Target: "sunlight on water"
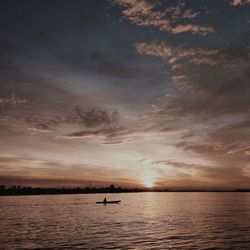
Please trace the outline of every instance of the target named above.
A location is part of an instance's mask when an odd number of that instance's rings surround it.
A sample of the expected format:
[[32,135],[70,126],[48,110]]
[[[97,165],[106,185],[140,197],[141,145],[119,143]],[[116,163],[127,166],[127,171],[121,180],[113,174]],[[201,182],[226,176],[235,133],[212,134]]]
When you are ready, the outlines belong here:
[[[109,194],[38,196],[6,197],[0,197],[0,235],[1,249],[120,249],[239,249],[249,249],[250,243],[249,233],[250,229],[250,193],[132,193],[130,194]],[[110,204],[105,206],[101,204],[95,204],[97,200],[102,200],[105,195],[108,200],[122,200],[121,204]]]

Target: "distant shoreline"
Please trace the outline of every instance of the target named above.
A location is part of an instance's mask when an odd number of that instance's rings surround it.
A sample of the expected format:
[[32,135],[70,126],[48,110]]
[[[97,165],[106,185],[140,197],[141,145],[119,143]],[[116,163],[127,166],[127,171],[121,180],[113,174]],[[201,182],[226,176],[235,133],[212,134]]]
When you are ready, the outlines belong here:
[[117,188],[113,185],[108,187],[100,188],[89,188],[91,187],[82,188],[76,187],[78,188],[36,188],[28,187],[14,186],[6,189],[4,185],[0,185],[0,196],[10,196],[33,195],[52,195],[75,194],[83,194],[114,193],[118,194],[119,193],[127,193],[160,192],[250,192],[250,189],[213,189],[215,190],[210,189],[204,190],[206,189],[153,189],[127,188],[123,188],[119,187]]

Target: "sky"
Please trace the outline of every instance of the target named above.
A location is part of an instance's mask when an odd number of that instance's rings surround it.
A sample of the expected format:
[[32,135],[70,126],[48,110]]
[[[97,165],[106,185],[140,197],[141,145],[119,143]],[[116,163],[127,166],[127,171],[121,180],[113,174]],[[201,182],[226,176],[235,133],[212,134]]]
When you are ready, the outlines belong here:
[[31,1],[8,0],[0,2],[0,184],[45,187],[107,186],[111,184],[123,187],[146,187],[184,189],[215,189],[250,188],[250,0],[195,0],[191,1],[159,0],[75,0]]

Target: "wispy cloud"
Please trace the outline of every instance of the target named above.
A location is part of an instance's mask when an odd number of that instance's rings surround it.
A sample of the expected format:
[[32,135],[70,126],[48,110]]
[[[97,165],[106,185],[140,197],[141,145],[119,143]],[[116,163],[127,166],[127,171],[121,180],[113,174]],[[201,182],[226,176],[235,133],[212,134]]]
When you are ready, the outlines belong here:
[[173,64],[171,65],[177,64],[179,60],[183,59],[187,59],[189,63],[198,64],[207,64],[214,65],[222,62],[219,57],[215,57],[219,52],[223,50],[222,48],[186,48],[180,45],[181,46],[175,47],[171,46],[164,42],[154,42],[148,43],[144,42],[146,43],[137,43],[136,42],[135,47],[138,53],[160,57],[168,61],[168,63]]
[[[167,113],[173,111],[178,113],[182,111],[187,114],[191,112],[206,112],[207,114],[216,115],[228,113],[236,113],[240,114],[249,112],[249,99],[246,93],[249,91],[248,79],[248,70],[250,66],[249,53],[249,48],[239,47],[211,48],[186,48],[182,46],[177,47],[173,47],[163,42],[158,43],[155,42],[151,43],[139,43],[134,45],[138,53],[162,58],[167,63],[171,70],[171,76],[173,87],[179,91],[187,91],[193,96],[189,96],[184,97],[180,95],[167,98],[170,102],[171,98],[175,103],[168,102]],[[228,76],[229,69],[233,73],[233,77]]]
[[[122,11],[122,13],[124,18],[139,26],[150,26],[157,27],[161,31],[166,31],[174,34],[179,33],[190,32],[194,34],[201,34],[206,35],[207,33],[214,32],[214,30],[211,26],[192,23],[187,23],[187,19],[188,20],[194,19],[200,15],[200,12],[195,12],[190,9],[185,9],[185,3],[180,3],[177,5],[168,7],[164,10],[157,10],[157,2],[146,0],[113,0],[114,3],[119,5],[126,9]],[[185,23],[180,24],[176,24],[176,20],[177,22],[184,21]]]
[[232,5],[237,6],[250,4],[250,0],[231,0],[230,3]]
[[171,32],[175,34],[178,33],[190,32],[194,34],[200,33],[201,34],[205,35],[209,33],[214,32],[214,28],[211,28],[213,27],[206,25],[208,26],[203,26],[195,24],[180,24],[173,27],[172,26]]
[[19,106],[23,106],[28,104],[28,101],[27,100],[23,98],[18,98],[13,92],[10,97],[4,97],[0,98],[0,106],[12,106],[14,107]]
[[[101,186],[110,184],[110,182],[116,184],[118,181],[113,178],[115,172],[115,176],[123,177],[122,173],[119,169],[115,170],[107,166],[101,166],[93,164],[66,164],[60,161],[44,160],[40,160],[29,158],[23,158],[11,156],[0,156],[0,180],[3,184],[7,183],[9,185],[14,184],[12,185],[20,184],[24,185],[45,186],[45,187],[52,186],[71,186],[76,187],[76,185],[81,186],[85,186],[89,185],[90,180],[94,180],[93,185]],[[118,185],[132,185],[131,180],[124,178],[120,178]],[[6,170],[9,173],[6,176]],[[98,175],[101,178],[97,178]]]

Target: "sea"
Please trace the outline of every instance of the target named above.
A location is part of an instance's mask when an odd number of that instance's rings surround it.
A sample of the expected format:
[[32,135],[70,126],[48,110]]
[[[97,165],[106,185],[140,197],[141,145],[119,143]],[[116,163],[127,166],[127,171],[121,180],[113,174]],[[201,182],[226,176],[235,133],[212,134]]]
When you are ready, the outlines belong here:
[[[98,194],[19,196],[8,196],[0,197],[0,249],[4,250],[25,249],[142,249],[250,249],[250,193],[222,192],[148,192],[144,193]],[[102,201],[105,197],[109,200],[121,200],[121,204],[96,204],[96,201]]]

